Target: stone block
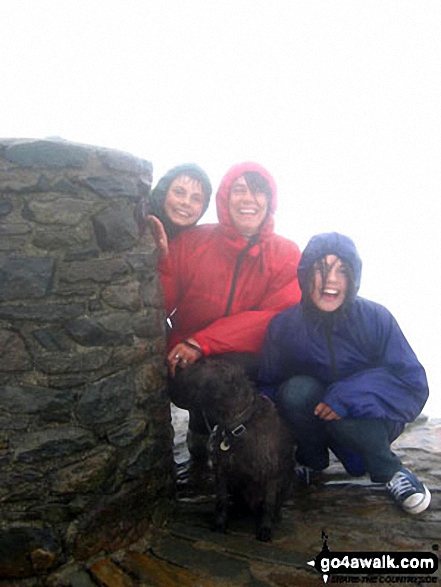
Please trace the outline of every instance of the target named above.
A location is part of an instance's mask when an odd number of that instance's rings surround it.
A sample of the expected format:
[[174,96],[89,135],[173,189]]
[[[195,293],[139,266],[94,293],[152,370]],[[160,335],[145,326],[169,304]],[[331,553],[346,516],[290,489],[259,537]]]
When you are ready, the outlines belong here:
[[0,372],[26,371],[32,369],[32,360],[23,340],[19,334],[9,329],[0,329]]
[[45,257],[23,258],[3,258],[0,258],[0,301],[4,301],[20,299],[31,299],[43,297],[49,293],[52,282],[54,267],[54,259]]
[[91,216],[93,209],[93,204],[90,202],[66,197],[54,199],[32,199],[27,202],[23,214],[25,218],[32,220],[39,224],[50,225],[57,224],[55,225],[75,226],[79,224],[83,219]]
[[110,559],[106,558],[104,559],[100,559],[94,563],[89,567],[89,571],[98,582],[105,587],[136,587],[136,583],[115,564]]
[[42,387],[38,387],[10,385],[0,387],[0,398],[1,410],[13,415],[21,415],[32,417],[32,421],[28,423],[33,426],[37,422],[48,422],[55,421],[64,423],[70,420],[75,398],[73,392],[68,390],[58,390]]
[[88,153],[85,148],[71,143],[38,140],[13,144],[7,147],[4,153],[5,158],[9,161],[19,166],[26,167],[32,166],[37,167],[59,168],[66,167],[81,167],[88,161]]
[[133,281],[126,284],[109,286],[102,291],[102,297],[105,303],[114,308],[136,311],[140,310],[142,306],[141,295],[141,284],[137,281]]
[[65,327],[67,334],[78,343],[85,346],[105,346],[109,347],[130,344],[133,337],[131,333],[118,332],[117,327],[110,323],[110,329],[108,329],[101,323],[99,319],[95,319],[87,317],[83,317],[73,321],[68,322]]
[[81,519],[71,524],[68,530],[68,550],[76,560],[86,560],[101,552],[114,552],[130,545],[147,533],[150,527],[152,509],[154,509],[154,498],[158,499],[158,494],[163,488],[154,478],[147,477],[134,483],[125,485],[119,493],[102,498],[100,502],[89,508]]
[[93,177],[88,177],[82,180],[83,185],[103,197],[111,199],[118,198],[130,199],[132,201],[137,201],[139,198],[138,190],[136,182],[132,179],[128,179],[123,177],[103,176],[95,176]]
[[103,251],[125,251],[134,247],[138,241],[139,235],[138,225],[135,221],[133,211],[129,206],[119,206],[105,211],[94,216],[93,221],[96,239],[99,246]]
[[61,550],[60,545],[54,533],[49,529],[42,529],[30,526],[24,526],[5,529],[0,529],[0,578],[21,578],[29,576],[33,574],[41,574],[46,572],[52,567],[54,567],[61,554]]
[[150,252],[139,252],[137,253],[128,253],[125,258],[130,266],[135,272],[140,273],[145,273],[152,274],[156,268],[157,264],[157,257],[156,253]]
[[52,375],[61,375],[68,374],[72,375],[81,374],[81,377],[76,379],[79,385],[88,378],[83,376],[86,373],[100,370],[107,365],[111,357],[111,352],[103,349],[88,349],[87,352],[66,353],[52,352],[39,352],[36,350],[34,357],[34,366],[45,374]]
[[111,444],[118,447],[125,447],[131,445],[133,442],[138,441],[145,436],[148,429],[148,423],[145,418],[138,417],[136,418],[132,418],[126,421],[122,424],[108,431],[107,436],[108,439]]
[[104,447],[90,455],[82,457],[81,461],[69,465],[58,469],[50,476],[50,483],[52,491],[59,494],[92,493],[98,494],[109,490],[113,482],[117,464],[117,456],[115,450],[110,447]]
[[68,322],[65,327],[67,334],[78,343],[85,346],[105,346],[110,347],[128,345],[134,344],[134,337],[147,339],[161,331],[162,326],[161,317],[156,311],[152,310],[145,315],[141,315],[129,312],[117,312],[99,317],[95,318],[89,317],[84,317]]
[[122,373],[105,379],[94,384],[86,386],[81,397],[78,402],[75,413],[78,420],[82,425],[96,430],[109,425],[121,424],[132,409],[135,394],[133,378],[127,373]]
[[94,244],[94,234],[91,222],[84,222],[77,226],[71,227],[50,226],[38,227],[37,226],[31,239],[32,245],[40,249],[50,251],[57,250],[70,249],[70,255],[75,248],[82,252],[85,248]]
[[4,305],[0,306],[0,319],[12,321],[52,322],[58,322],[71,319],[84,314],[84,303],[76,302],[62,304],[58,303],[42,303],[38,304],[32,303],[17,305]]
[[55,327],[48,327],[46,328],[38,328],[32,331],[32,335],[42,348],[48,351],[54,351],[67,352],[72,350],[72,340],[67,336],[65,332]]
[[110,283],[117,280],[122,277],[126,276],[129,272],[129,267],[125,260],[120,258],[108,259],[94,259],[77,261],[65,262],[61,265],[59,272],[59,278],[61,283],[73,283],[90,281],[96,283]]
[[13,210],[13,206],[10,200],[4,199],[0,199],[0,216],[5,216],[9,215],[12,211]]
[[17,462],[24,462],[37,463],[44,460],[53,459],[69,456],[92,449],[96,443],[94,436],[89,432],[81,428],[67,425],[61,425],[57,427],[29,433],[25,437],[21,437],[14,435],[11,439],[11,447],[14,452],[14,456]]

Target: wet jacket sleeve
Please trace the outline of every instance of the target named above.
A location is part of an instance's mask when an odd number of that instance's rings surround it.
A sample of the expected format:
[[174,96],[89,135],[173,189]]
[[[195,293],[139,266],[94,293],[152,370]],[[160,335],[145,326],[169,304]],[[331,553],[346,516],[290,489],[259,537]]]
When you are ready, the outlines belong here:
[[395,420],[403,422],[411,422],[420,414],[428,397],[429,390],[425,372],[394,318],[386,309],[381,307],[376,331],[378,351],[378,359],[377,366],[363,370],[329,385],[323,401],[342,417],[361,418],[379,418]]
[[300,298],[300,291],[297,279],[297,268],[300,254],[297,249],[289,257],[289,261],[283,265],[268,285],[267,293],[257,309],[250,311],[241,312],[216,320],[206,328],[194,334],[193,337],[201,347],[205,355],[218,354],[228,352],[250,352],[259,353],[269,321],[279,312],[296,303]]

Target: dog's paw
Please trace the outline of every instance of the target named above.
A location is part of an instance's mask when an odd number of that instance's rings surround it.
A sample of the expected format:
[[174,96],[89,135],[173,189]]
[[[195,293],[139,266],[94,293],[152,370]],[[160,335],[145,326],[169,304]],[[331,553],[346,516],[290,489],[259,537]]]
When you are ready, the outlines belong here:
[[268,542],[271,541],[272,537],[272,529],[267,526],[263,526],[257,529],[256,536],[257,540],[264,542]]

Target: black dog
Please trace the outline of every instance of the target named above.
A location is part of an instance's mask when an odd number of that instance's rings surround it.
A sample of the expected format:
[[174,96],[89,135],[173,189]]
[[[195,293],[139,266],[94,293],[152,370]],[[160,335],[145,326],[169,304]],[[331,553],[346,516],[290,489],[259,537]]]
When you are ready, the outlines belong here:
[[293,439],[288,427],[279,416],[273,402],[259,394],[256,387],[246,376],[240,367],[223,361],[211,359],[188,366],[178,379],[180,395],[189,410],[201,410],[212,431],[210,438],[211,460],[215,472],[216,490],[215,529],[225,532],[227,527],[229,496],[240,497],[256,516],[256,536],[258,540],[265,541],[271,540],[273,523],[279,516],[283,499],[293,475]]

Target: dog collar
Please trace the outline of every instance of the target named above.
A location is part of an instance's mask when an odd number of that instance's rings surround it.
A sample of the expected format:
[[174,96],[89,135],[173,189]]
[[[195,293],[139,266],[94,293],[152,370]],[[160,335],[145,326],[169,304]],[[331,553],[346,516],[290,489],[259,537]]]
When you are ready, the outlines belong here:
[[247,432],[247,426],[254,414],[255,410],[255,401],[253,401],[246,409],[241,412],[233,424],[229,426],[225,426],[222,430],[222,440],[220,444],[220,450],[227,451],[231,448],[231,444],[233,440],[238,438]]

